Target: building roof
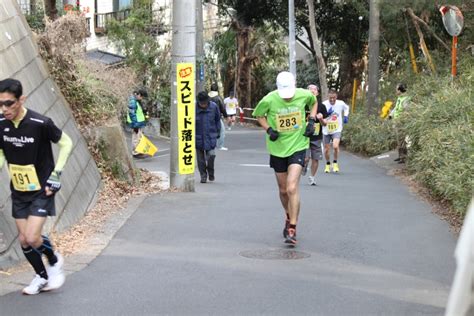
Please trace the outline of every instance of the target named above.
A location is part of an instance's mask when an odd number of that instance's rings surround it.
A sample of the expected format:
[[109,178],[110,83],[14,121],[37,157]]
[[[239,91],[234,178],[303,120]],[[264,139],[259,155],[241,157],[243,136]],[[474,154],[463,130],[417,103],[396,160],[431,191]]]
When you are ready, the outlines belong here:
[[91,60],[97,61],[104,64],[109,65],[115,65],[124,61],[125,57],[118,55],[99,50],[93,50],[91,51],[87,51],[86,53],[86,57]]

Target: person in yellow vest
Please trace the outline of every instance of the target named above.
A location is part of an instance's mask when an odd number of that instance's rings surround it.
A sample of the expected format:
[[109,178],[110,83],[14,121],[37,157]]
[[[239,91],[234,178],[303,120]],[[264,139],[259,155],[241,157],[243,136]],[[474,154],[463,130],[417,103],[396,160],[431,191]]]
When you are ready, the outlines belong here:
[[[399,83],[396,88],[397,100],[395,106],[389,115],[389,119],[397,120],[401,114],[408,105],[410,101],[410,97],[406,94],[407,90],[407,85],[403,83]],[[395,127],[397,130],[397,135],[398,149],[399,157],[394,160],[400,163],[404,163],[406,159],[407,153],[407,148],[405,138],[398,131],[396,123]]]
[[138,153],[135,149],[139,142],[142,135],[142,130],[146,124],[146,118],[143,109],[143,100],[148,97],[147,91],[144,89],[140,89],[133,92],[133,94],[129,99],[127,120],[127,124],[132,130],[132,144],[133,152],[132,150],[133,157],[137,158],[141,158],[145,155]]

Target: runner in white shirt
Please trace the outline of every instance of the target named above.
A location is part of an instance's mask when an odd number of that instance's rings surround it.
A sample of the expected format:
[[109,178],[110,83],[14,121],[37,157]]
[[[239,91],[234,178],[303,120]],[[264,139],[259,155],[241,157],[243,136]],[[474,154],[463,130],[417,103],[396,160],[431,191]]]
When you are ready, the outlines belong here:
[[323,127],[323,133],[324,153],[326,161],[326,164],[324,172],[329,173],[331,168],[330,157],[330,146],[332,140],[333,146],[333,164],[332,168],[334,172],[339,172],[339,168],[337,160],[339,153],[339,145],[344,124],[348,123],[349,107],[343,100],[337,100],[337,92],[331,88],[328,95],[329,99],[323,102],[326,107],[328,115],[327,120],[326,118],[327,125]]
[[225,98],[224,101],[225,106],[228,117],[227,118],[228,130],[231,130],[232,125],[235,123],[235,118],[237,111],[238,107],[240,109],[237,98],[234,97],[234,93],[235,92],[231,91],[229,93],[229,97]]

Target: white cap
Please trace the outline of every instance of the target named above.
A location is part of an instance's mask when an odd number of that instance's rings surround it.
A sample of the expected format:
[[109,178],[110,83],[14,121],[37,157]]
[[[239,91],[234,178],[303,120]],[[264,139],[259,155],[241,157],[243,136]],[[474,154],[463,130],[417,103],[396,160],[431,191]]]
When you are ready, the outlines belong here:
[[279,96],[284,99],[289,99],[293,97],[295,93],[296,87],[295,79],[292,73],[285,71],[279,73],[276,80],[277,87]]

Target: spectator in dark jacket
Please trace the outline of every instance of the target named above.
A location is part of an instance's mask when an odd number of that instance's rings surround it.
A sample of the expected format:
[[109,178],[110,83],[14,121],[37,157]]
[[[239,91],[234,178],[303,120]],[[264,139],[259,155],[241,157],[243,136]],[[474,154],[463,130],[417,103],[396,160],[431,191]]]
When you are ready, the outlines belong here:
[[221,114],[216,104],[210,100],[208,93],[206,91],[202,91],[197,94],[196,115],[196,147],[198,168],[201,176],[201,183],[206,183],[209,176],[209,181],[215,181],[215,176],[214,171],[215,151],[217,140],[219,136],[221,128]]

